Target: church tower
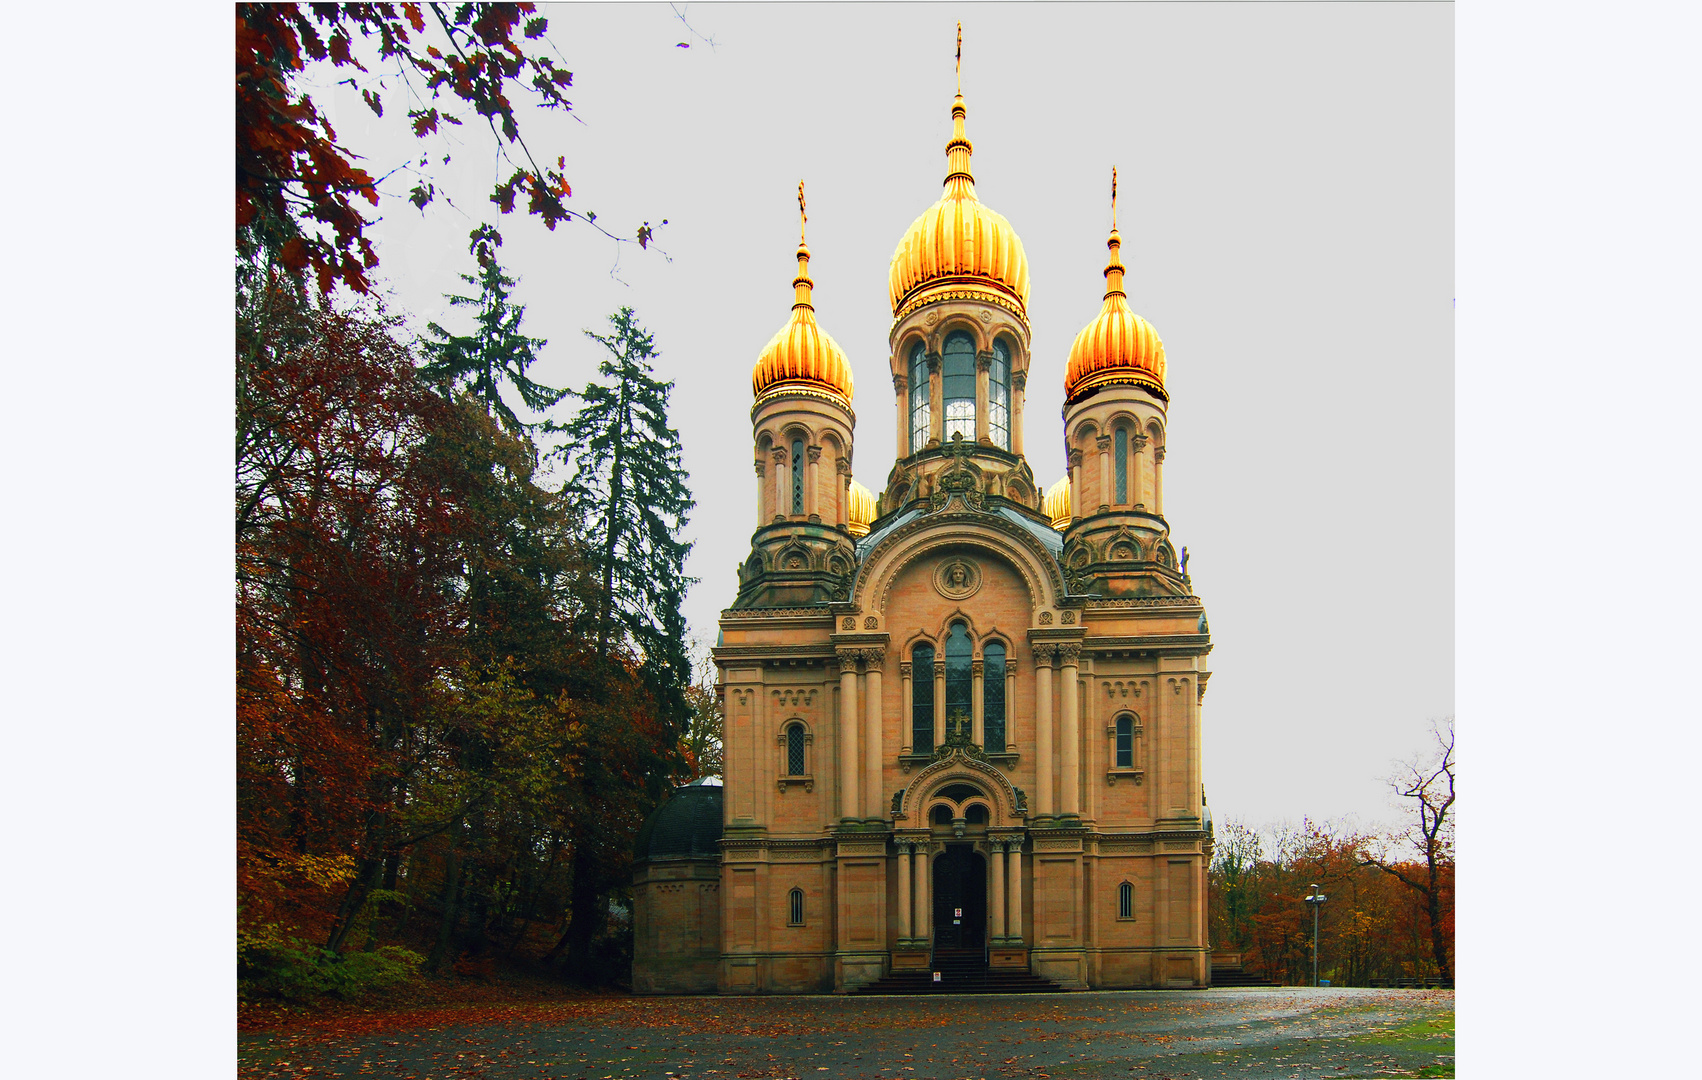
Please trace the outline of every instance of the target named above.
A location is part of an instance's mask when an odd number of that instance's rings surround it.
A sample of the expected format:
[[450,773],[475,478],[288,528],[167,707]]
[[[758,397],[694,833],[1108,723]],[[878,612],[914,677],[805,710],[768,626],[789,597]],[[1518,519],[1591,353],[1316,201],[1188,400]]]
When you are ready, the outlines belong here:
[[1103,305],[1099,315],[1076,335],[1066,367],[1064,419],[1069,505],[1052,520],[1068,520],[1063,561],[1073,591],[1103,596],[1187,596],[1187,581],[1169,539],[1169,527],[1163,515],[1166,405],[1164,346],[1153,326],[1131,309],[1126,296],[1116,216],[1117,180],[1112,170],[1112,221]]
[[889,336],[891,369],[897,413],[897,454],[879,510],[883,515],[915,501],[944,499],[945,473],[956,473],[958,483],[1038,511],[1041,500],[1023,450],[1023,402],[1029,367],[1030,328],[1027,315],[1029,271],[1023,244],[1007,219],[978,200],[971,163],[973,146],[966,134],[966,111],[960,77],[952,109],[953,133],[946,146],[947,168],[942,196],[909,226],[890,260],[889,290],[894,320]]
[[758,490],[757,523],[751,553],[739,573],[740,587],[733,608],[810,606],[842,598],[855,558],[851,536],[851,471],[855,417],[851,404],[854,383],[844,350],[818,325],[812,301],[813,282],[809,275],[804,185],[799,181],[800,238],[791,317],[762,350],[752,374],[755,399],[751,413]]

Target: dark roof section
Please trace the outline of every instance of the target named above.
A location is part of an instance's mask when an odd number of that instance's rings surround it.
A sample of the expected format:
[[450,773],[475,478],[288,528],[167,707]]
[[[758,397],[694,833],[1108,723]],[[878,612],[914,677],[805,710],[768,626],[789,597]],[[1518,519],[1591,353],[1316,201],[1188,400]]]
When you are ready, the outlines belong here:
[[694,858],[718,858],[723,821],[723,787],[693,784],[676,788],[668,799],[646,820],[637,837],[634,856],[639,860]]

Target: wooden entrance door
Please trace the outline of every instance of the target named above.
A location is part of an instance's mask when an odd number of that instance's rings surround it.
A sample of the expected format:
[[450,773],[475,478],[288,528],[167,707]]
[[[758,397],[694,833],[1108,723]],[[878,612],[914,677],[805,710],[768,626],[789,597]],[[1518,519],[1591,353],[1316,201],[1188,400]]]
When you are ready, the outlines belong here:
[[984,947],[987,932],[986,861],[967,844],[947,845],[945,853],[933,861],[933,919],[935,947],[945,949],[980,949]]

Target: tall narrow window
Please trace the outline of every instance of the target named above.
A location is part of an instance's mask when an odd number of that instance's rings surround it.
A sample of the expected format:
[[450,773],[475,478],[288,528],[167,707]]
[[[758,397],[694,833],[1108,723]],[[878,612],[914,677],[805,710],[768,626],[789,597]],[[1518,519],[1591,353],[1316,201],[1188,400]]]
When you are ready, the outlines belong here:
[[983,648],[984,664],[984,726],[986,750],[993,752],[1002,752],[1006,746],[1005,685],[1005,670],[1006,654],[1004,644],[989,641]]
[[804,925],[804,895],[801,889],[793,888],[789,893],[789,912],[788,925],[799,926]]
[[935,650],[931,645],[920,644],[914,648],[912,655],[912,712],[912,745],[914,753],[921,754],[930,752],[933,747],[934,679]]
[[804,514],[804,447],[801,439],[794,439],[792,443],[791,458],[792,514]]
[[799,724],[792,724],[787,728],[786,737],[788,776],[805,776],[805,741],[803,727]]
[[1115,502],[1119,505],[1126,505],[1128,501],[1128,429],[1120,427],[1115,430],[1114,438],[1115,466]]
[[989,434],[994,445],[1005,450],[1010,450],[1010,364],[1009,351],[1003,340],[996,340],[993,347],[994,356],[989,369]]
[[972,644],[965,625],[961,623],[955,623],[951,626],[945,645],[946,714],[949,732],[954,716],[969,717],[972,704]]
[[911,423],[910,453],[917,453],[927,446],[930,436],[930,379],[924,346],[919,343],[912,348],[909,364],[910,419]]
[[976,404],[976,356],[974,342],[966,333],[953,333],[945,342],[942,361],[942,382],[944,413],[943,441],[950,445],[955,434],[961,434],[965,441],[975,440]]
[[1124,882],[1119,885],[1118,896],[1118,917],[1122,919],[1133,919],[1133,894],[1132,883]]
[[1132,748],[1133,726],[1132,718],[1126,714],[1117,718],[1116,725],[1116,768],[1132,768]]

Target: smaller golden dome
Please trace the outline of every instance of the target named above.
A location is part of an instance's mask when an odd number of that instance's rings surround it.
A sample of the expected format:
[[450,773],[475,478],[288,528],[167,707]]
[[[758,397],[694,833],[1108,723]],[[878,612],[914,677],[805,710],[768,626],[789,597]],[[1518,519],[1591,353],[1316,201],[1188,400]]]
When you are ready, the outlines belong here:
[[795,300],[789,321],[764,347],[753,370],[753,392],[759,399],[766,393],[784,388],[831,394],[848,408],[853,394],[853,383],[850,365],[843,351],[828,333],[818,325],[812,302],[813,283],[807,269],[810,253],[804,240],[804,208],[803,185],[799,183],[800,243],[797,249],[798,273],[794,280]]
[[1073,519],[1073,497],[1069,477],[1065,476],[1047,489],[1043,501],[1043,511],[1050,519],[1051,525],[1055,530],[1062,531],[1068,528]]
[[877,499],[868,488],[853,480],[850,485],[847,509],[847,527],[852,536],[861,537],[868,534],[870,524],[877,515]]
[[1142,386],[1167,401],[1168,397],[1164,384],[1166,365],[1164,346],[1154,327],[1129,307],[1123,285],[1124,267],[1120,260],[1120,235],[1116,227],[1115,210],[1116,178],[1113,169],[1113,222],[1108,244],[1110,255],[1106,269],[1107,289],[1100,314],[1077,334],[1069,355],[1065,381],[1066,403],[1073,402],[1090,391],[1109,384]]

